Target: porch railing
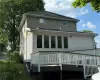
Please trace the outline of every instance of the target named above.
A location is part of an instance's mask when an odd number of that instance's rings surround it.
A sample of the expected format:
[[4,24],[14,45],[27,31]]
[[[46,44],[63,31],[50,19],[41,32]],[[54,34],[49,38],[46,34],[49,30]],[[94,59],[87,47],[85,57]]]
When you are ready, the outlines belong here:
[[[84,53],[75,53],[61,52],[47,52],[43,51],[45,52],[41,51],[43,52],[39,52],[35,54],[32,54],[32,58],[30,59],[34,59],[30,61],[34,64],[35,63],[42,65],[48,65],[53,64],[51,65],[56,64],[57,65],[61,64],[74,65],[79,66],[79,65],[83,66],[84,70],[84,76],[86,77],[91,75],[95,73],[96,70],[98,65],[100,65],[100,55],[99,57],[100,51],[98,51],[98,54],[97,52],[95,56],[95,53],[91,54],[90,53],[86,53],[86,51],[84,55]],[[95,51],[93,50],[95,52],[97,51],[95,49]],[[87,52],[89,52],[88,50]],[[92,52],[91,50],[90,52]]]

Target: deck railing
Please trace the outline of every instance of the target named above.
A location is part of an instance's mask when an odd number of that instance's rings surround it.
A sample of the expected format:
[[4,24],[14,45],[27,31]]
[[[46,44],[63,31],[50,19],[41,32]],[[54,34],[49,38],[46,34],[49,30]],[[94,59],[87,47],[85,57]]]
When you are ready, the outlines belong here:
[[40,64],[63,64],[76,65],[86,65],[93,66],[100,65],[100,56],[88,55],[84,54],[72,53],[66,53],[58,52],[60,53],[54,52],[39,52],[39,56]]
[[[40,52],[36,53],[37,54],[32,54],[32,59],[31,57],[32,60],[30,61],[34,64],[37,64],[35,63],[42,65],[49,65],[53,64],[51,65],[55,64],[53,65],[65,64],[70,65],[83,66],[84,70],[84,76],[86,77],[95,73],[95,69],[96,70],[98,65],[100,65],[100,58],[99,53],[100,55],[100,51],[99,49],[97,53],[95,49],[95,51],[93,50],[89,51],[85,51],[85,55],[84,52],[84,51],[80,53],[77,51],[77,53],[75,52],[68,52],[70,53],[66,52],[44,52],[46,51],[42,52],[44,51]],[[93,53],[94,52],[96,52],[96,56],[95,53]],[[92,51],[92,54],[91,53]]]

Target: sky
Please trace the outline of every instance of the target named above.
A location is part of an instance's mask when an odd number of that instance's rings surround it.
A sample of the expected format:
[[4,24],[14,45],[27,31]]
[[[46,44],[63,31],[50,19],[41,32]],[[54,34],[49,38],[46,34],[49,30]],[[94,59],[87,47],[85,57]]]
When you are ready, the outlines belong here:
[[98,35],[95,39],[95,40],[97,43],[97,47],[100,48],[100,30],[99,32],[100,28],[100,13],[97,13],[95,10],[94,12],[88,3],[85,7],[81,8],[74,8],[71,6],[71,2],[72,4],[73,0],[44,0],[45,6],[44,7],[46,11],[48,11],[60,14],[66,16],[78,19],[80,20],[77,24],[77,29],[78,31],[87,30],[91,30],[96,33],[98,33]]

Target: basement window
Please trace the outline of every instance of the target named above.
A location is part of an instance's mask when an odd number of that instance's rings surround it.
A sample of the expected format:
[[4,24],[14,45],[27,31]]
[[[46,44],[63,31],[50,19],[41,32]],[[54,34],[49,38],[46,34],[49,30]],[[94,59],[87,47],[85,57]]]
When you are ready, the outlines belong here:
[[42,48],[42,35],[37,35],[37,48]]

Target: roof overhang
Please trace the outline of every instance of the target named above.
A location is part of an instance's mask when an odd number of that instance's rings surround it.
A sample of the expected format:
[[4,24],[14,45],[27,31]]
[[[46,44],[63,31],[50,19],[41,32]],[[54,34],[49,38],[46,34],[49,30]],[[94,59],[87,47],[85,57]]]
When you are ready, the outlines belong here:
[[43,33],[47,34],[45,33],[49,34],[53,33],[54,35],[56,33],[61,35],[65,35],[74,36],[72,35],[79,36],[93,36],[94,37],[99,35],[96,33],[92,33],[80,32],[72,32],[62,31],[58,30],[60,31],[54,30],[46,30],[40,29],[36,28],[38,29],[31,29],[31,32],[33,32],[37,34],[41,33],[39,34]]

